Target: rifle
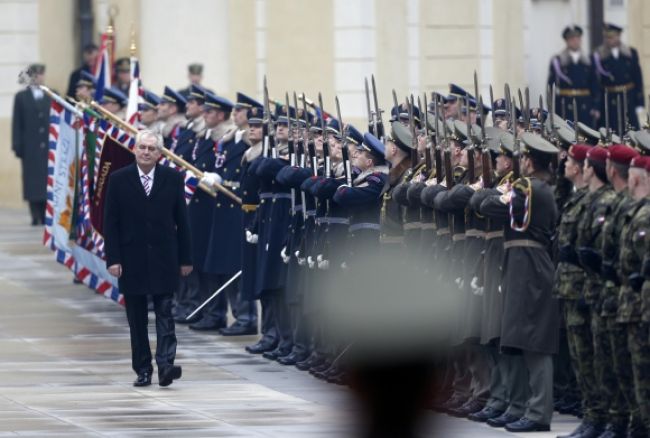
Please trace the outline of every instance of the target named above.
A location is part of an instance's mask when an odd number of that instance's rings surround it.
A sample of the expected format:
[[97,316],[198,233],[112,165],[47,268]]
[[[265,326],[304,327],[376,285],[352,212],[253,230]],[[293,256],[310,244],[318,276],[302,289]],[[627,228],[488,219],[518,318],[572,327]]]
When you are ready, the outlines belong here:
[[263,84],[264,102],[264,118],[263,133],[264,137],[263,154],[264,158],[269,156],[269,151],[275,149],[275,128],[273,118],[270,109],[270,102],[267,84],[266,76],[264,76]]
[[385,141],[385,136],[384,127],[381,115],[382,112],[379,107],[378,102],[377,92],[374,75],[371,75],[371,81],[373,98],[375,111],[374,112],[374,121],[375,127],[376,137],[380,139],[383,144]]
[[[435,155],[436,179],[439,184],[442,180],[443,172],[442,145],[440,139],[440,133],[439,127],[440,127],[438,110],[439,112],[438,104],[439,104],[437,96],[434,96],[435,127],[435,147],[434,151]],[[443,118],[443,124],[445,123]]]
[[622,111],[621,98],[621,94],[617,93],[616,97],[617,105],[617,111],[618,133],[621,138],[622,136],[623,124]]
[[[451,160],[451,145],[449,141],[449,136],[447,124],[445,120],[443,120],[443,129],[445,145],[446,145],[444,154],[445,179],[447,190],[451,190],[454,184],[453,171]],[[448,224],[450,231],[450,236],[453,236],[454,232],[454,213],[448,213]]]
[[[329,146],[328,142],[326,140],[325,128],[324,124],[324,120],[325,119],[321,118],[321,128],[323,131],[323,148],[324,170],[324,175],[327,179],[331,177],[331,160]],[[319,105],[321,109],[321,112],[324,111],[322,96],[319,91],[318,97]]]
[[418,150],[418,143],[417,134],[415,126],[414,113],[414,98],[412,93],[409,100],[408,95],[406,99],[409,119],[409,128],[411,132],[412,139],[411,140],[411,169],[415,169],[419,161]]
[[504,96],[506,104],[507,122],[507,127],[514,130],[514,126],[512,126],[512,121],[513,119],[512,114],[517,112],[513,107],[513,102],[511,98],[510,88],[507,82],[504,86]]
[[621,137],[623,138],[627,137],[627,133],[631,130],[631,126],[629,124],[628,109],[628,105],[627,90],[622,93],[623,97],[623,132],[621,133]]
[[466,117],[466,126],[467,134],[466,132],[467,139],[469,143],[467,147],[468,174],[469,182],[471,185],[474,181],[475,177],[474,146],[472,135],[472,130],[470,114],[470,108],[469,97],[465,95]]
[[[486,131],[486,127],[484,125],[481,130],[482,169],[483,187],[492,187],[492,181],[491,158],[489,149],[487,143]],[[482,96],[479,96],[478,101],[478,109],[481,113],[481,120],[484,120],[484,109]]]
[[[426,143],[425,154],[425,158],[426,174],[429,174],[432,170],[431,142],[429,129],[428,108],[426,93],[426,91],[423,95],[424,103],[424,126]],[[418,107],[422,108],[420,99],[418,96]]]
[[[347,185],[352,185],[351,169],[347,147],[348,141],[346,132],[342,132],[343,136],[343,141],[342,152],[344,171]],[[335,98],[335,102],[337,114],[342,131],[347,131],[347,128],[343,128],[344,125],[341,116],[340,105],[339,100],[337,95]]]
[[525,89],[525,108],[527,124],[526,125],[526,129],[529,133],[531,130],[531,117],[530,100],[530,96],[529,89],[527,86]]
[[[306,165],[306,146],[309,142],[309,138],[308,119],[305,113],[305,130],[301,131],[300,139],[297,146],[298,153],[300,156],[300,161],[299,166],[304,168]],[[302,208],[303,222],[302,228],[303,232],[306,228],[307,212],[306,195],[304,191],[300,190]],[[301,239],[300,250],[303,254],[305,250],[304,245],[304,232]],[[294,90],[293,96],[294,108],[298,108],[297,96]],[[303,113],[306,109],[305,104],[305,99],[303,94]]]
[[[295,167],[296,163],[296,157],[294,145],[294,140],[290,129],[288,139],[288,151],[290,159],[290,165]],[[294,215],[295,213],[296,200],[295,197],[295,189],[291,187],[291,214]],[[285,94],[285,100],[287,108],[289,108],[289,95],[287,91]],[[288,120],[288,126],[291,127],[291,122],[290,115],[288,112],[287,116]],[[294,93],[294,101],[295,99],[295,91]]]
[[[522,115],[524,126],[524,131],[527,124],[526,120],[529,116],[529,113],[527,114],[522,95],[521,89],[518,89],[518,97],[520,105],[520,107],[522,111]],[[513,126],[517,126],[516,124]]]
[[[479,94],[479,90],[477,74],[476,70],[474,70],[474,90],[475,92],[474,97],[476,100],[476,102],[478,102]],[[481,110],[480,116],[481,114],[480,124],[483,129],[486,125],[482,117],[483,114]],[[479,115],[478,108],[477,110],[477,116]],[[468,112],[468,116],[469,118],[469,114]],[[477,123],[478,125],[478,120]]]
[[376,130],[377,126],[375,117],[373,115],[370,102],[370,96],[368,83],[367,76],[364,80],[366,103],[369,130],[373,135],[377,136]]
[[[514,111],[511,116],[513,127],[514,144],[513,149],[513,157],[512,161],[513,165],[513,175],[514,181],[520,177],[520,145],[515,122],[516,117]],[[513,99],[512,104],[514,108],[515,104]]]
[[492,109],[493,125],[494,127],[495,125],[494,106],[494,99],[492,86],[490,83],[489,89],[490,105]]
[[577,100],[575,96],[574,95],[572,104],[573,106],[573,112],[574,124],[575,132],[574,130],[575,136],[575,143],[578,144],[579,140],[579,134],[578,117],[578,113]]
[[[395,105],[397,113],[396,116],[396,121],[399,121],[400,119],[400,108],[395,90],[393,88],[392,92],[394,107]],[[408,98],[407,101],[408,103]]]
[[605,121],[606,137],[606,144],[611,144],[612,140],[610,125],[609,112],[609,94],[607,90],[608,89],[605,89],[604,96],[605,101],[604,102]]

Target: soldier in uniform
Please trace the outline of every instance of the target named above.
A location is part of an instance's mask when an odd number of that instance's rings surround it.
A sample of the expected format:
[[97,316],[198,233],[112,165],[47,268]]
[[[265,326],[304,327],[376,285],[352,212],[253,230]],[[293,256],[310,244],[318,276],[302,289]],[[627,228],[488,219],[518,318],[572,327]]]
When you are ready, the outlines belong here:
[[156,133],[161,133],[162,125],[158,118],[158,106],[161,101],[160,97],[151,91],[144,89],[143,101],[139,104],[140,118],[140,124],[142,128],[150,130]]
[[608,157],[606,167],[608,179],[616,193],[616,197],[611,204],[611,212],[606,216],[602,231],[601,268],[601,275],[604,285],[601,294],[602,307],[601,315],[605,320],[611,348],[611,357],[609,362],[613,364],[614,376],[626,402],[626,410],[631,417],[627,425],[608,425],[608,432],[614,436],[623,436],[628,435],[634,437],[646,436],[646,431],[642,423],[635,394],[631,358],[627,343],[627,325],[617,322],[618,298],[621,282],[619,274],[619,257],[621,248],[619,244],[627,210],[633,205],[634,201],[629,192],[627,183],[630,163],[639,153],[633,149],[623,145],[613,145],[608,147]]
[[164,141],[164,146],[168,149],[172,148],[180,132],[181,128],[185,122],[185,118],[184,114],[187,101],[182,95],[166,86],[163,94],[161,98],[161,102],[158,107],[159,119],[163,124],[161,133]]
[[12,118],[12,149],[16,157],[21,160],[23,197],[29,204],[32,225],[45,225],[45,209],[47,197],[47,186],[49,115],[51,100],[42,90],[39,86],[44,84],[45,68],[44,64],[32,64],[29,69],[34,81],[32,85],[17,93],[14,99]]
[[118,89],[114,87],[112,87],[105,90],[103,97],[100,103],[103,108],[115,115],[121,119],[125,119],[125,110],[128,103],[128,97]]
[[131,64],[129,58],[119,58],[115,63],[114,67],[115,69],[115,76],[116,80],[114,86],[114,87],[118,89],[123,93],[128,96],[131,80]]
[[172,152],[189,162],[193,161],[192,153],[196,143],[198,134],[205,130],[205,121],[203,116],[206,90],[199,86],[195,85],[191,87],[191,91],[187,97],[185,109],[185,120],[177,136],[176,140],[171,147]]
[[[621,136],[628,131],[628,127],[619,125],[619,112],[622,117],[627,112],[627,119],[632,129],[639,129],[639,122],[637,112],[643,110],[644,104],[644,95],[643,80],[637,50],[622,43],[621,39],[622,27],[609,23],[604,24],[604,44],[596,49],[593,56],[595,70],[603,90],[608,92],[608,103],[603,97],[602,102],[601,116],[605,117],[604,105],[609,105],[609,126]],[[601,118],[601,127],[608,124]],[[621,125],[625,122],[620,120]]]
[[[188,65],[188,77],[189,85],[185,88],[177,91],[184,97],[187,98],[191,92],[192,85],[202,86],[203,74],[203,65],[199,63],[192,63]],[[203,87],[206,91],[214,94],[214,92],[208,88]]]
[[[518,352],[522,354],[528,370],[530,395],[524,415],[521,419],[505,425],[506,430],[513,432],[548,431],[553,411],[553,372],[552,355],[557,352],[559,321],[559,312],[556,299],[552,297],[552,286],[554,269],[549,250],[556,221],[556,209],[552,189],[548,183],[551,177],[548,170],[553,157],[559,151],[553,145],[540,137],[530,133],[523,133],[520,140],[522,149],[521,168],[523,177],[513,182],[513,191],[500,196],[494,195],[487,198],[482,202],[479,213],[491,217],[505,219],[509,224],[505,226],[505,257],[503,265],[505,273],[502,285],[504,296],[504,308],[501,339],[501,347],[504,352]],[[531,204],[531,197],[536,201]]]
[[600,95],[599,84],[589,56],[583,53],[581,48],[583,31],[581,27],[576,25],[566,26],[561,35],[566,43],[566,48],[552,58],[549,71],[548,85],[556,85],[555,107],[570,120],[574,122],[573,117],[574,112],[573,108],[574,100],[577,105],[578,120],[591,126],[595,127],[600,117]]
[[74,94],[75,99],[79,101],[88,103],[92,101],[94,97],[94,93],[96,85],[96,80],[94,76],[88,72],[82,71],[79,76],[80,78],[77,84]]
[[98,54],[98,47],[93,43],[89,43],[84,46],[82,51],[83,65],[71,73],[69,78],[67,90],[67,96],[75,97],[75,91],[81,78],[83,72],[90,74],[91,76],[97,60]]

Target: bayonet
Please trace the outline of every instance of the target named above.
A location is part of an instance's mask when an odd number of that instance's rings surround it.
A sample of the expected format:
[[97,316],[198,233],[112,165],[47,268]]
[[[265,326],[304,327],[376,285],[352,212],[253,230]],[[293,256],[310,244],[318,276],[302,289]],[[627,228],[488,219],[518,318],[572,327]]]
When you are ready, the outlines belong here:
[[617,107],[617,111],[618,133],[621,138],[623,134],[623,127],[622,107],[621,100],[621,94],[617,93],[616,97]]
[[[513,173],[514,181],[520,177],[520,149],[519,138],[515,121],[516,117],[514,111],[511,116],[513,128],[514,143],[513,150]],[[513,108],[516,104],[514,98],[512,102]]]
[[[481,134],[481,141],[482,163],[482,171],[483,187],[492,187],[492,182],[491,157],[487,142],[486,131],[486,127],[482,125]],[[482,119],[483,121],[484,113],[484,108],[483,103],[482,96],[479,96],[478,101],[478,110],[480,110]]]
[[628,108],[628,102],[627,91],[622,92],[623,100],[623,132],[621,133],[621,137],[627,139],[628,139],[627,134],[631,128],[629,125]]
[[489,88],[490,106],[492,111],[493,125],[494,126],[495,126],[494,103],[495,103],[494,98],[492,85],[490,84]]
[[[425,147],[425,158],[426,174],[430,173],[432,170],[432,164],[431,145],[429,127],[428,120],[428,110],[426,93],[427,92],[423,93],[424,105],[424,110],[423,114],[424,120]],[[422,113],[422,107],[420,98],[418,95],[418,105]]]
[[573,99],[572,104],[574,123],[575,133],[575,143],[578,144],[579,140],[578,110],[576,97],[574,95]]
[[[325,178],[331,178],[331,160],[329,148],[329,144],[325,140],[324,136],[323,149],[324,171]],[[324,111],[322,95],[319,91],[318,100],[320,108],[321,108],[321,112]],[[321,121],[321,129],[324,129],[324,121]]]
[[370,100],[370,95],[367,77],[364,80],[366,103],[369,130],[374,134],[372,135],[376,135],[376,123],[372,112]]
[[400,108],[395,90],[394,88],[392,91],[392,92],[394,107],[395,105],[397,113],[396,116],[396,120],[399,121],[400,119]]
[[606,135],[606,143],[607,145],[611,144],[611,138],[612,140],[611,131],[609,113],[609,94],[607,90],[608,89],[605,89],[604,96],[605,101],[604,102],[605,121]]
[[437,182],[440,183],[442,182],[443,167],[442,152],[442,145],[440,139],[440,131],[439,133],[440,121],[439,115],[438,113],[439,109],[438,104],[439,106],[438,96],[434,94],[433,99],[435,118],[435,129],[434,133],[435,137],[435,156],[436,178]]
[[[521,109],[524,128],[525,131],[527,115],[526,112],[526,108],[525,108],[522,94],[521,89],[518,89],[518,94],[519,104]],[[518,123],[518,118],[517,121]],[[516,126],[518,125],[513,125]]]
[[530,94],[529,89],[530,88],[526,87],[524,97],[525,97],[526,119],[527,123],[526,124],[526,129],[527,131],[531,131],[531,117],[530,98]]
[[348,185],[352,184],[351,172],[351,168],[347,148],[348,141],[347,140],[347,135],[345,132],[344,125],[341,114],[340,105],[339,100],[337,95],[335,98],[335,103],[338,117],[341,128],[343,139],[342,153],[344,169],[346,181]]
[[470,184],[474,183],[475,175],[474,148],[474,143],[472,135],[472,130],[470,112],[470,98],[466,94],[465,98],[466,116],[466,134],[468,143],[467,147],[468,175]]
[[408,109],[409,122],[409,126],[411,133],[412,138],[411,143],[411,168],[414,169],[417,165],[419,160],[418,153],[418,143],[417,134],[415,126],[414,105],[414,98],[411,93],[410,100],[407,96],[406,100]]
[[383,144],[384,141],[384,127],[383,125],[381,111],[378,104],[377,90],[376,88],[374,75],[371,75],[371,80],[372,90],[374,105],[375,112],[374,113],[375,136],[380,139]]

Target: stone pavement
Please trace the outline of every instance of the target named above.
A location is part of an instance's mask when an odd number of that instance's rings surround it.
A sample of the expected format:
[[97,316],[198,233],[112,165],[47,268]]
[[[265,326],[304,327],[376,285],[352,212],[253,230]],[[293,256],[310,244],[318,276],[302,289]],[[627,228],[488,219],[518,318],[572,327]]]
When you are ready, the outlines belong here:
[[[245,353],[242,347],[254,341],[254,337],[231,339],[212,334],[195,333],[183,326],[178,327],[179,348],[177,362],[183,366],[183,378],[167,389],[153,385],[143,389],[133,388],[126,317],[121,307],[79,285],[73,285],[69,271],[54,261],[53,254],[41,245],[42,229],[27,226],[27,216],[23,211],[0,210],[0,390],[0,436],[65,437],[103,436],[244,437],[347,437],[354,410],[344,388],[323,383],[293,368],[285,367]],[[440,426],[433,436],[456,437],[502,437],[514,435],[467,421],[431,414],[430,420]],[[572,418],[561,416],[554,420],[553,433],[527,434],[531,437],[550,437],[572,429],[578,423]]]

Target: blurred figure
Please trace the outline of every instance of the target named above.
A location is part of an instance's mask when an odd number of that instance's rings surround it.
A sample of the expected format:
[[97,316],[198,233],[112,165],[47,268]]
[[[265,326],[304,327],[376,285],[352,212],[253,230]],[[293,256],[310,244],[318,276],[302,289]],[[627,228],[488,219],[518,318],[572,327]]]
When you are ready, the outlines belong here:
[[75,91],[78,83],[81,77],[82,72],[92,73],[98,57],[98,47],[93,43],[91,43],[86,45],[83,49],[82,58],[83,56],[83,65],[71,73],[69,80],[67,92],[67,96],[75,96]]
[[17,158],[21,160],[22,167],[23,199],[30,203],[31,225],[43,225],[45,221],[45,211],[47,187],[47,171],[50,98],[38,87],[44,84],[45,74],[45,66],[41,64],[34,64],[29,67],[29,73],[32,78],[32,83],[25,89],[17,93],[14,100],[12,127],[12,149]]

